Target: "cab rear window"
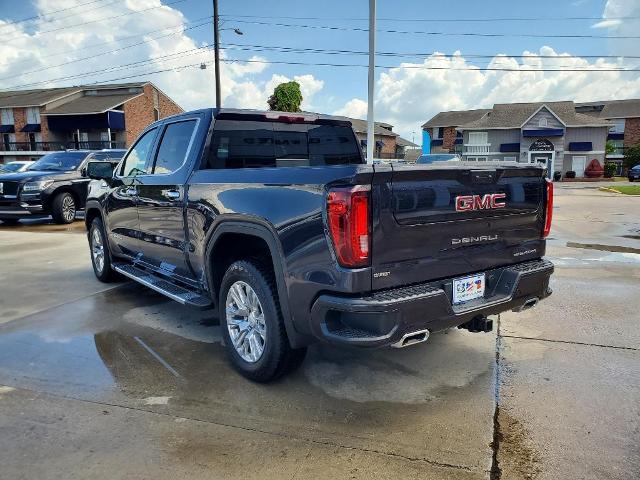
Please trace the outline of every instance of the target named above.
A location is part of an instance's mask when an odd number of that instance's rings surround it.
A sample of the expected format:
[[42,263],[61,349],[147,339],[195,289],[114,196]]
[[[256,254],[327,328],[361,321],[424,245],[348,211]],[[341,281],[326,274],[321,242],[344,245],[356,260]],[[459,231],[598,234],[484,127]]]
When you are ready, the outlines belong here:
[[289,124],[263,121],[233,120],[220,119],[214,123],[214,132],[205,168],[212,169],[261,168],[308,166],[339,165],[362,163],[361,152],[352,129],[348,126],[328,124]]

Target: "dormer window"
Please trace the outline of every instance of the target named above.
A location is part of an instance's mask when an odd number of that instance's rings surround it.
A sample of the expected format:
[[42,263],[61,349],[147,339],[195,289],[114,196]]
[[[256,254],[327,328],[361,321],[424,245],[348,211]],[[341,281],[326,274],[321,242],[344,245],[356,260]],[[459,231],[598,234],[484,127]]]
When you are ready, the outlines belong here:
[[548,125],[548,121],[546,117],[543,117],[539,119],[539,124],[538,122],[539,127],[547,127]]

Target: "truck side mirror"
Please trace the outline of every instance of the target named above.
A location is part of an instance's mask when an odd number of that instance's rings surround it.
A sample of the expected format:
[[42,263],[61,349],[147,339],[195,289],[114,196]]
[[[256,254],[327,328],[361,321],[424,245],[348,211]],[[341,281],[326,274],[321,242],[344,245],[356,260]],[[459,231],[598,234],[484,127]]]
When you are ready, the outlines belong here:
[[92,179],[97,180],[104,180],[108,182],[112,181],[115,166],[111,162],[105,161],[88,161],[86,168],[86,176]]

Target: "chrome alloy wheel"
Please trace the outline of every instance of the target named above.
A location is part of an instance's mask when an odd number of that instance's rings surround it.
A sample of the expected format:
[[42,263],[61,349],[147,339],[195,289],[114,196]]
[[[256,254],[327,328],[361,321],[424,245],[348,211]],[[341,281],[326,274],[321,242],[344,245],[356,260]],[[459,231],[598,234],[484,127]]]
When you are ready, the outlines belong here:
[[101,230],[97,228],[93,228],[91,239],[91,249],[93,261],[97,271],[101,274],[104,268],[105,253]]
[[263,308],[253,288],[243,281],[235,281],[228,290],[226,301],[226,316],[228,332],[234,348],[243,360],[250,363],[255,363],[260,359],[264,351],[266,343],[266,326]]
[[75,218],[75,203],[72,197],[67,195],[62,200],[62,214],[64,219],[69,222],[73,221]]

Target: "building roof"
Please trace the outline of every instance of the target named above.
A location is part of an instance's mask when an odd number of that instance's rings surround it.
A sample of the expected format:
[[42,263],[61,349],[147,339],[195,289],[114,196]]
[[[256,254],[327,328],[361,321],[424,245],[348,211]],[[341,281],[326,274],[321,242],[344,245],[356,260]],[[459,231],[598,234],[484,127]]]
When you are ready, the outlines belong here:
[[[340,119],[351,122],[352,125],[356,133],[367,133],[367,121],[365,120],[352,118],[348,117],[338,116],[332,116],[332,118]],[[393,126],[387,123],[379,122],[375,122],[374,134],[376,135],[397,137],[398,134],[390,130]]]
[[0,91],[0,108],[18,107],[41,106],[60,98],[83,91],[90,90],[118,89],[144,86],[147,82],[138,82],[136,83],[106,84],[84,85],[69,87],[24,90]]
[[405,147],[411,147],[413,148],[418,147],[420,146],[402,137],[398,136],[397,138],[396,136],[396,143],[398,146]]
[[636,118],[640,117],[640,99],[626,99],[624,100],[612,100],[580,103],[576,103],[576,108],[580,113],[604,119],[625,118]]
[[83,114],[89,114],[102,113],[115,108],[127,101],[133,99],[143,93],[129,93],[127,94],[101,95],[84,95],[63,104],[55,108],[48,110],[43,114],[47,115]]
[[4,91],[0,92],[0,108],[38,106],[42,105],[64,96],[78,91],[77,87],[71,87],[67,88],[60,88],[42,89],[30,90]]
[[604,127],[609,126],[609,122],[579,113],[575,112],[575,104],[571,101],[562,101],[560,102],[543,102],[500,104],[495,104],[492,109],[479,119],[460,125],[461,128],[466,129],[519,128],[533,115],[542,107],[545,106],[560,119],[562,123],[569,127],[584,126],[600,126]]
[[441,112],[437,114],[428,121],[422,125],[422,129],[434,127],[456,127],[479,119],[491,110],[489,109],[475,109],[477,110],[454,111]]

